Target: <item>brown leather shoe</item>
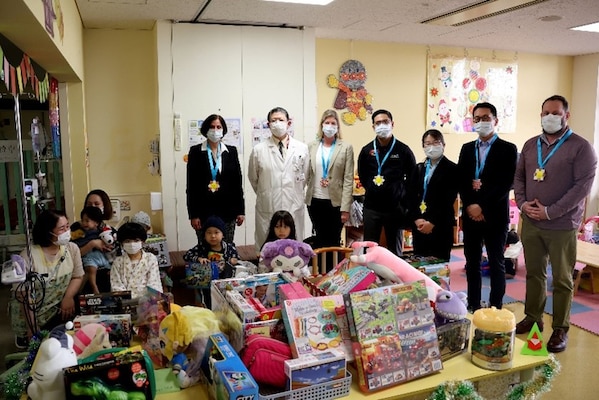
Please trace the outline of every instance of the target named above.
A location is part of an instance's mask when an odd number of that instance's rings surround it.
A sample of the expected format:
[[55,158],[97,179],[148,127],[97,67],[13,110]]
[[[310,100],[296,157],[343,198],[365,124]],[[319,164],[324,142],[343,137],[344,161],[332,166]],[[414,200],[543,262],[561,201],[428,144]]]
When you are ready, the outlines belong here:
[[547,349],[549,352],[556,353],[564,351],[566,349],[568,341],[568,335],[566,329],[562,328],[555,328],[547,344]]
[[[520,334],[527,333],[532,329],[535,322],[536,321],[526,318],[516,324],[516,334]],[[538,327],[540,332],[543,332],[544,325],[543,321],[538,321],[537,324]]]

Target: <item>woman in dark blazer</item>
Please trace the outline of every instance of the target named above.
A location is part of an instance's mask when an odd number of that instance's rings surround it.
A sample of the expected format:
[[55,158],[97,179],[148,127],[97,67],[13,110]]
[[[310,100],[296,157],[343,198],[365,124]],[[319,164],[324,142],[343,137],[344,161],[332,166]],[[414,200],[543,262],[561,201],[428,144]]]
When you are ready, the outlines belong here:
[[350,208],[353,200],[352,196],[354,179],[354,155],[352,145],[343,141],[341,137],[338,114],[335,110],[326,110],[322,116],[316,140],[309,144],[310,162],[310,167],[307,180],[306,202],[315,233],[314,248],[339,246],[341,231],[344,223],[348,220]]
[[241,170],[236,147],[222,143],[223,136],[227,134],[227,127],[224,119],[221,115],[212,114],[205,119],[201,125],[200,132],[207,138],[206,142],[191,147],[188,157],[187,170],[187,208],[191,225],[197,232],[200,243],[202,238],[202,225],[210,215],[219,216],[225,223],[224,241],[233,243],[235,226],[240,226],[245,220],[245,209]]
[[420,256],[433,256],[445,260],[449,260],[454,240],[455,213],[453,206],[458,192],[457,165],[443,155],[445,144],[442,133],[434,128],[425,132],[422,138],[422,144],[426,157],[425,161],[417,164],[411,175],[408,188],[409,215],[412,227],[414,254]]

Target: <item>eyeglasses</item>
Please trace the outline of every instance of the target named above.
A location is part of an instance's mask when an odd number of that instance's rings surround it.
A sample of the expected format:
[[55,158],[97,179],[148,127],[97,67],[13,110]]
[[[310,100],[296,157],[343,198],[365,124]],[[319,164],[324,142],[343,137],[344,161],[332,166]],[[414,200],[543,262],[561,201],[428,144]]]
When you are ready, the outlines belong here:
[[425,142],[423,143],[423,147],[429,147],[434,145],[435,146],[441,145],[443,144],[440,140],[436,140],[432,142]]
[[492,121],[494,117],[491,115],[484,115],[482,116],[477,116],[473,117],[473,122],[476,123],[481,122],[479,121],[487,122]]
[[382,124],[386,124],[386,125],[391,123],[392,122],[388,119],[384,119],[386,120],[382,120],[374,122],[374,125],[377,126],[378,126]]

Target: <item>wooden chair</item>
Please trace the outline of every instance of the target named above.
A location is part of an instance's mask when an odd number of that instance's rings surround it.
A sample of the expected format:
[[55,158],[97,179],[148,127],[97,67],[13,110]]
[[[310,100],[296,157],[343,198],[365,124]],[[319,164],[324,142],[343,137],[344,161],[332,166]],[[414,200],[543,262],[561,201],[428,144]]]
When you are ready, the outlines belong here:
[[[326,274],[327,270],[327,263],[330,259],[332,263],[331,268],[337,265],[339,261],[345,258],[349,258],[353,252],[352,248],[337,246],[339,247],[328,247],[313,249],[316,254],[312,259],[311,263],[312,269],[312,275],[322,275]],[[339,257],[340,253],[343,257]]]

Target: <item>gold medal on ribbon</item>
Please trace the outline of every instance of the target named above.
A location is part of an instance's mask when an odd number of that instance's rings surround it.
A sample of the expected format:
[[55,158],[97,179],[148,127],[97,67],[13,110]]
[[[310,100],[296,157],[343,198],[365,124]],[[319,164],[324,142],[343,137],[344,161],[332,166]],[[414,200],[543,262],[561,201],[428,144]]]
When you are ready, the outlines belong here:
[[329,185],[329,180],[326,178],[322,178],[320,181],[320,185],[324,188],[328,187]]
[[474,179],[472,182],[472,186],[473,190],[477,191],[481,189],[482,183],[480,179]]
[[215,180],[211,180],[208,186],[208,187],[210,191],[214,193],[215,192],[220,188],[219,182]]
[[425,202],[426,201],[422,201],[420,204],[419,208],[422,214],[424,214],[427,208],[427,206]]
[[537,168],[534,173],[533,179],[540,182],[544,181],[545,175],[545,170],[542,168]]
[[374,185],[381,186],[384,182],[385,180],[383,176],[379,175],[378,175],[373,178]]

